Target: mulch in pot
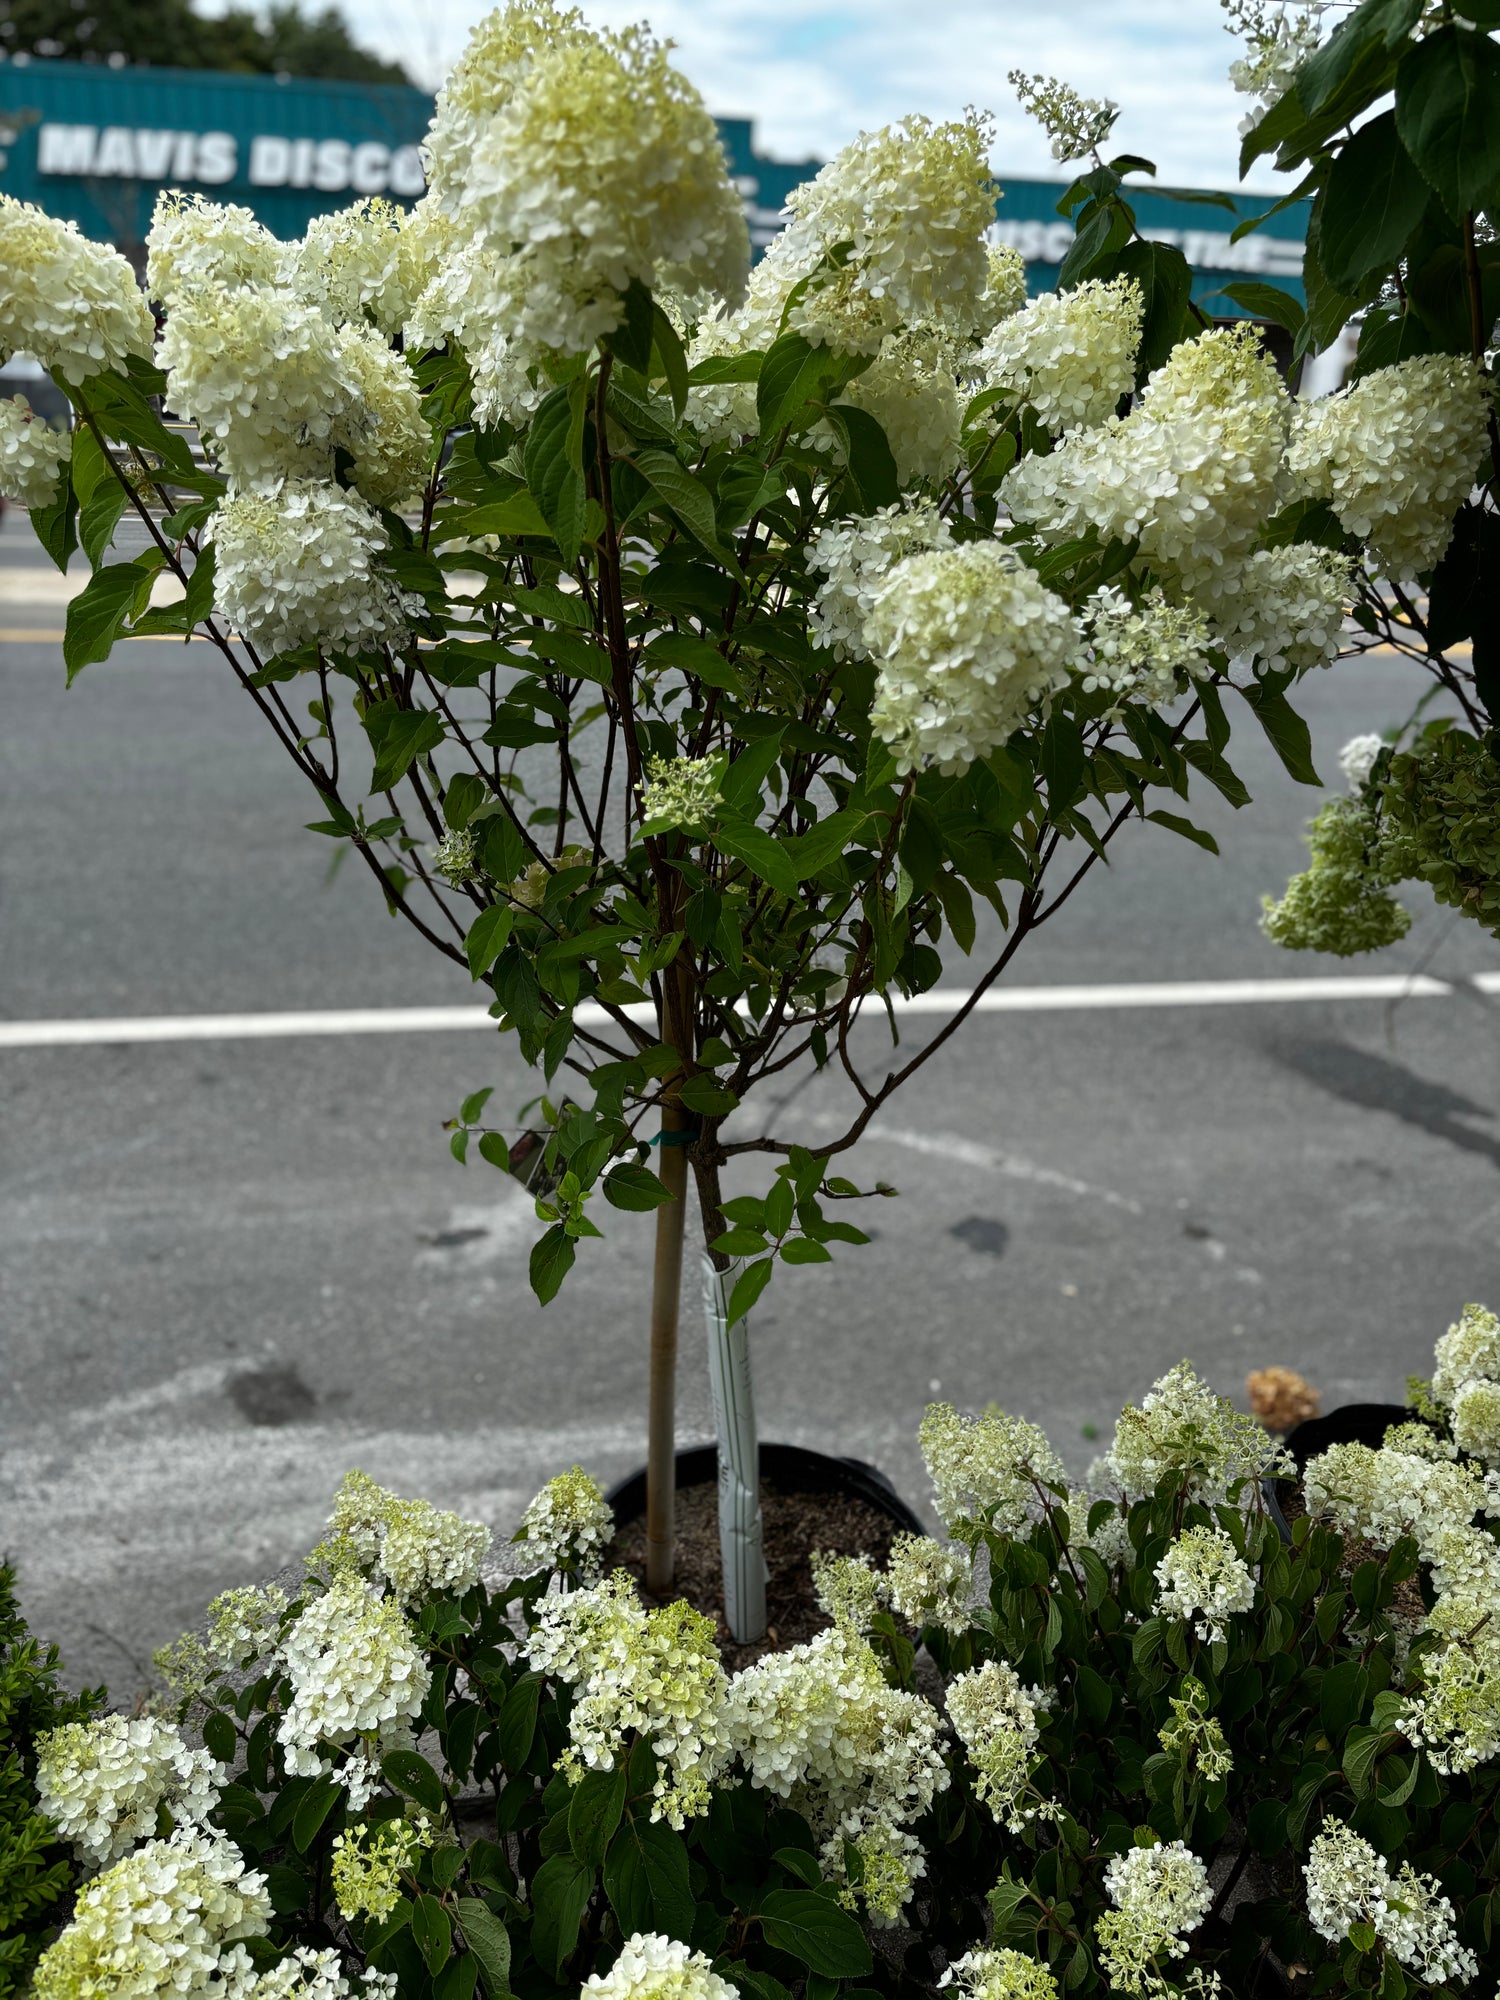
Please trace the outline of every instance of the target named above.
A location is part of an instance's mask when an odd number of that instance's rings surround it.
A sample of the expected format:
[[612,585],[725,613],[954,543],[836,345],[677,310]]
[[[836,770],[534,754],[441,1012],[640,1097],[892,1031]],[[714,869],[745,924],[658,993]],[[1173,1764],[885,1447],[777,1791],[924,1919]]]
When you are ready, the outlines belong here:
[[806,1642],[830,1623],[813,1595],[810,1558],[814,1551],[867,1556],[883,1567],[898,1527],[885,1514],[850,1494],[790,1493],[763,1476],[761,1486],[767,1580],[768,1629],[763,1641],[739,1646],[730,1639],[723,1617],[723,1583],[719,1541],[717,1485],[709,1482],[679,1488],[676,1498],[676,1559],[674,1585],[666,1598],[655,1598],[645,1588],[645,1521],[641,1517],[622,1526],[605,1558],[606,1570],[622,1566],[633,1575],[647,1604],[683,1599],[715,1620],[718,1643],[727,1671],[733,1672],[772,1652]]

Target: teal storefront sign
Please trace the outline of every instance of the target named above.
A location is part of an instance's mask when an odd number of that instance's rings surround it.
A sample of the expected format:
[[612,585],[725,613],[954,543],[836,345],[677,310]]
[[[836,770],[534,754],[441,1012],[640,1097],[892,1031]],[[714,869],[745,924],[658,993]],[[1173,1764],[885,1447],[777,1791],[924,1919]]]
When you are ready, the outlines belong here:
[[[0,191],[34,203],[139,258],[158,190],[174,186],[245,204],[282,238],[300,236],[313,216],[375,193],[409,204],[425,187],[419,147],[431,115],[431,98],[414,88],[159,68],[0,60]],[[1230,239],[1236,223],[1273,206],[1268,198],[1234,197],[1235,212],[1145,192],[1136,200],[1143,233],[1181,246],[1195,273],[1194,295],[1218,313],[1237,309],[1218,295],[1225,284],[1249,278],[1281,284],[1300,296],[1306,204],[1295,204],[1236,245]],[[1065,183],[1004,178],[995,235],[1023,252],[1033,292],[1052,288],[1073,231],[1055,209]],[[756,153],[750,119],[724,118],[719,127],[758,255],[778,232],[789,193],[817,171],[818,161],[774,162]]]

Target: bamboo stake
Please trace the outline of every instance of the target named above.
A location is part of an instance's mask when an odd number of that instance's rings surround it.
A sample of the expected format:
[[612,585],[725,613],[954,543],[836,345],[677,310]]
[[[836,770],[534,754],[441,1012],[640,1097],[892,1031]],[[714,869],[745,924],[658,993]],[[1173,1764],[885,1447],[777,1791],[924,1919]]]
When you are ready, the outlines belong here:
[[675,1377],[685,1220],[687,1171],[686,1116],[675,1095],[663,1102],[661,1155],[657,1173],[674,1198],[657,1208],[650,1342],[646,1532],[646,1583],[652,1594],[664,1594],[672,1585],[674,1572],[675,1510]]

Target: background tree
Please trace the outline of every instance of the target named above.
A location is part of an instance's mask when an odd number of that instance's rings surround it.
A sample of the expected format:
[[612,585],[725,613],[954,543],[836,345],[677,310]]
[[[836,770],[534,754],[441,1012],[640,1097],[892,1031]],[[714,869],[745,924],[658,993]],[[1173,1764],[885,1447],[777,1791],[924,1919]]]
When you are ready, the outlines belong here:
[[185,0],[0,0],[0,46],[10,55],[24,52],[38,57],[105,62],[122,57],[129,64],[210,69],[397,84],[410,82],[403,69],[360,48],[336,5],[305,14],[295,0],[260,11],[232,7],[220,18],[201,15]]

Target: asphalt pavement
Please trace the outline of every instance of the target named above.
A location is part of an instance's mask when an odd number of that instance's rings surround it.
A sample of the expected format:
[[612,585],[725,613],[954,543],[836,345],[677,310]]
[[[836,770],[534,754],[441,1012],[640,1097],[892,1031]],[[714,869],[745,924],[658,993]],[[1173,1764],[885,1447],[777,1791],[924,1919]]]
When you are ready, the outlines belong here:
[[[1464,979],[1500,965],[1500,945],[1414,892],[1411,936],[1354,967],[1279,953],[1257,931],[1259,897],[1302,863],[1301,827],[1321,797],[1289,781],[1248,719],[1229,751],[1256,801],[1237,815],[1207,790],[1193,813],[1221,839],[1218,860],[1158,827],[1138,828],[1016,961],[1015,979],[1039,985],[1424,970],[1457,983],[1451,998],[991,1015],[973,1020],[891,1106],[856,1157],[860,1175],[894,1182],[902,1198],[870,1205],[871,1245],[778,1277],[753,1325],[762,1432],[872,1459],[925,1506],[913,1431],[929,1396],[1003,1405],[1040,1421],[1080,1469],[1126,1399],[1186,1353],[1227,1393],[1271,1361],[1301,1367],[1333,1401],[1394,1396],[1466,1299],[1500,1300],[1500,1100],[1496,1005]],[[540,1481],[576,1458],[608,1481],[642,1459],[650,1219],[611,1214],[553,1306],[540,1310],[525,1285],[531,1205],[492,1169],[452,1162],[440,1124],[481,1083],[514,1108],[539,1087],[505,1043],[483,1032],[0,1051],[0,1546],[16,1556],[32,1620],[63,1643],[71,1671],[134,1692],[151,1650],[197,1618],[208,1595],[291,1561],[314,1540],[348,1466],[509,1528]],[[14,513],[0,536],[0,1020],[471,1003],[469,981],[386,915],[371,884],[350,868],[333,880],[301,783],[207,648],[133,643],[64,689],[58,595]],[[1399,663],[1371,659],[1306,682],[1299,696],[1330,786],[1343,740],[1401,717],[1417,685]],[[821,1138],[846,1108],[833,1078],[788,1084],[777,1129]],[[679,1395],[684,1440],[709,1434],[702,1337],[685,1313]]]

